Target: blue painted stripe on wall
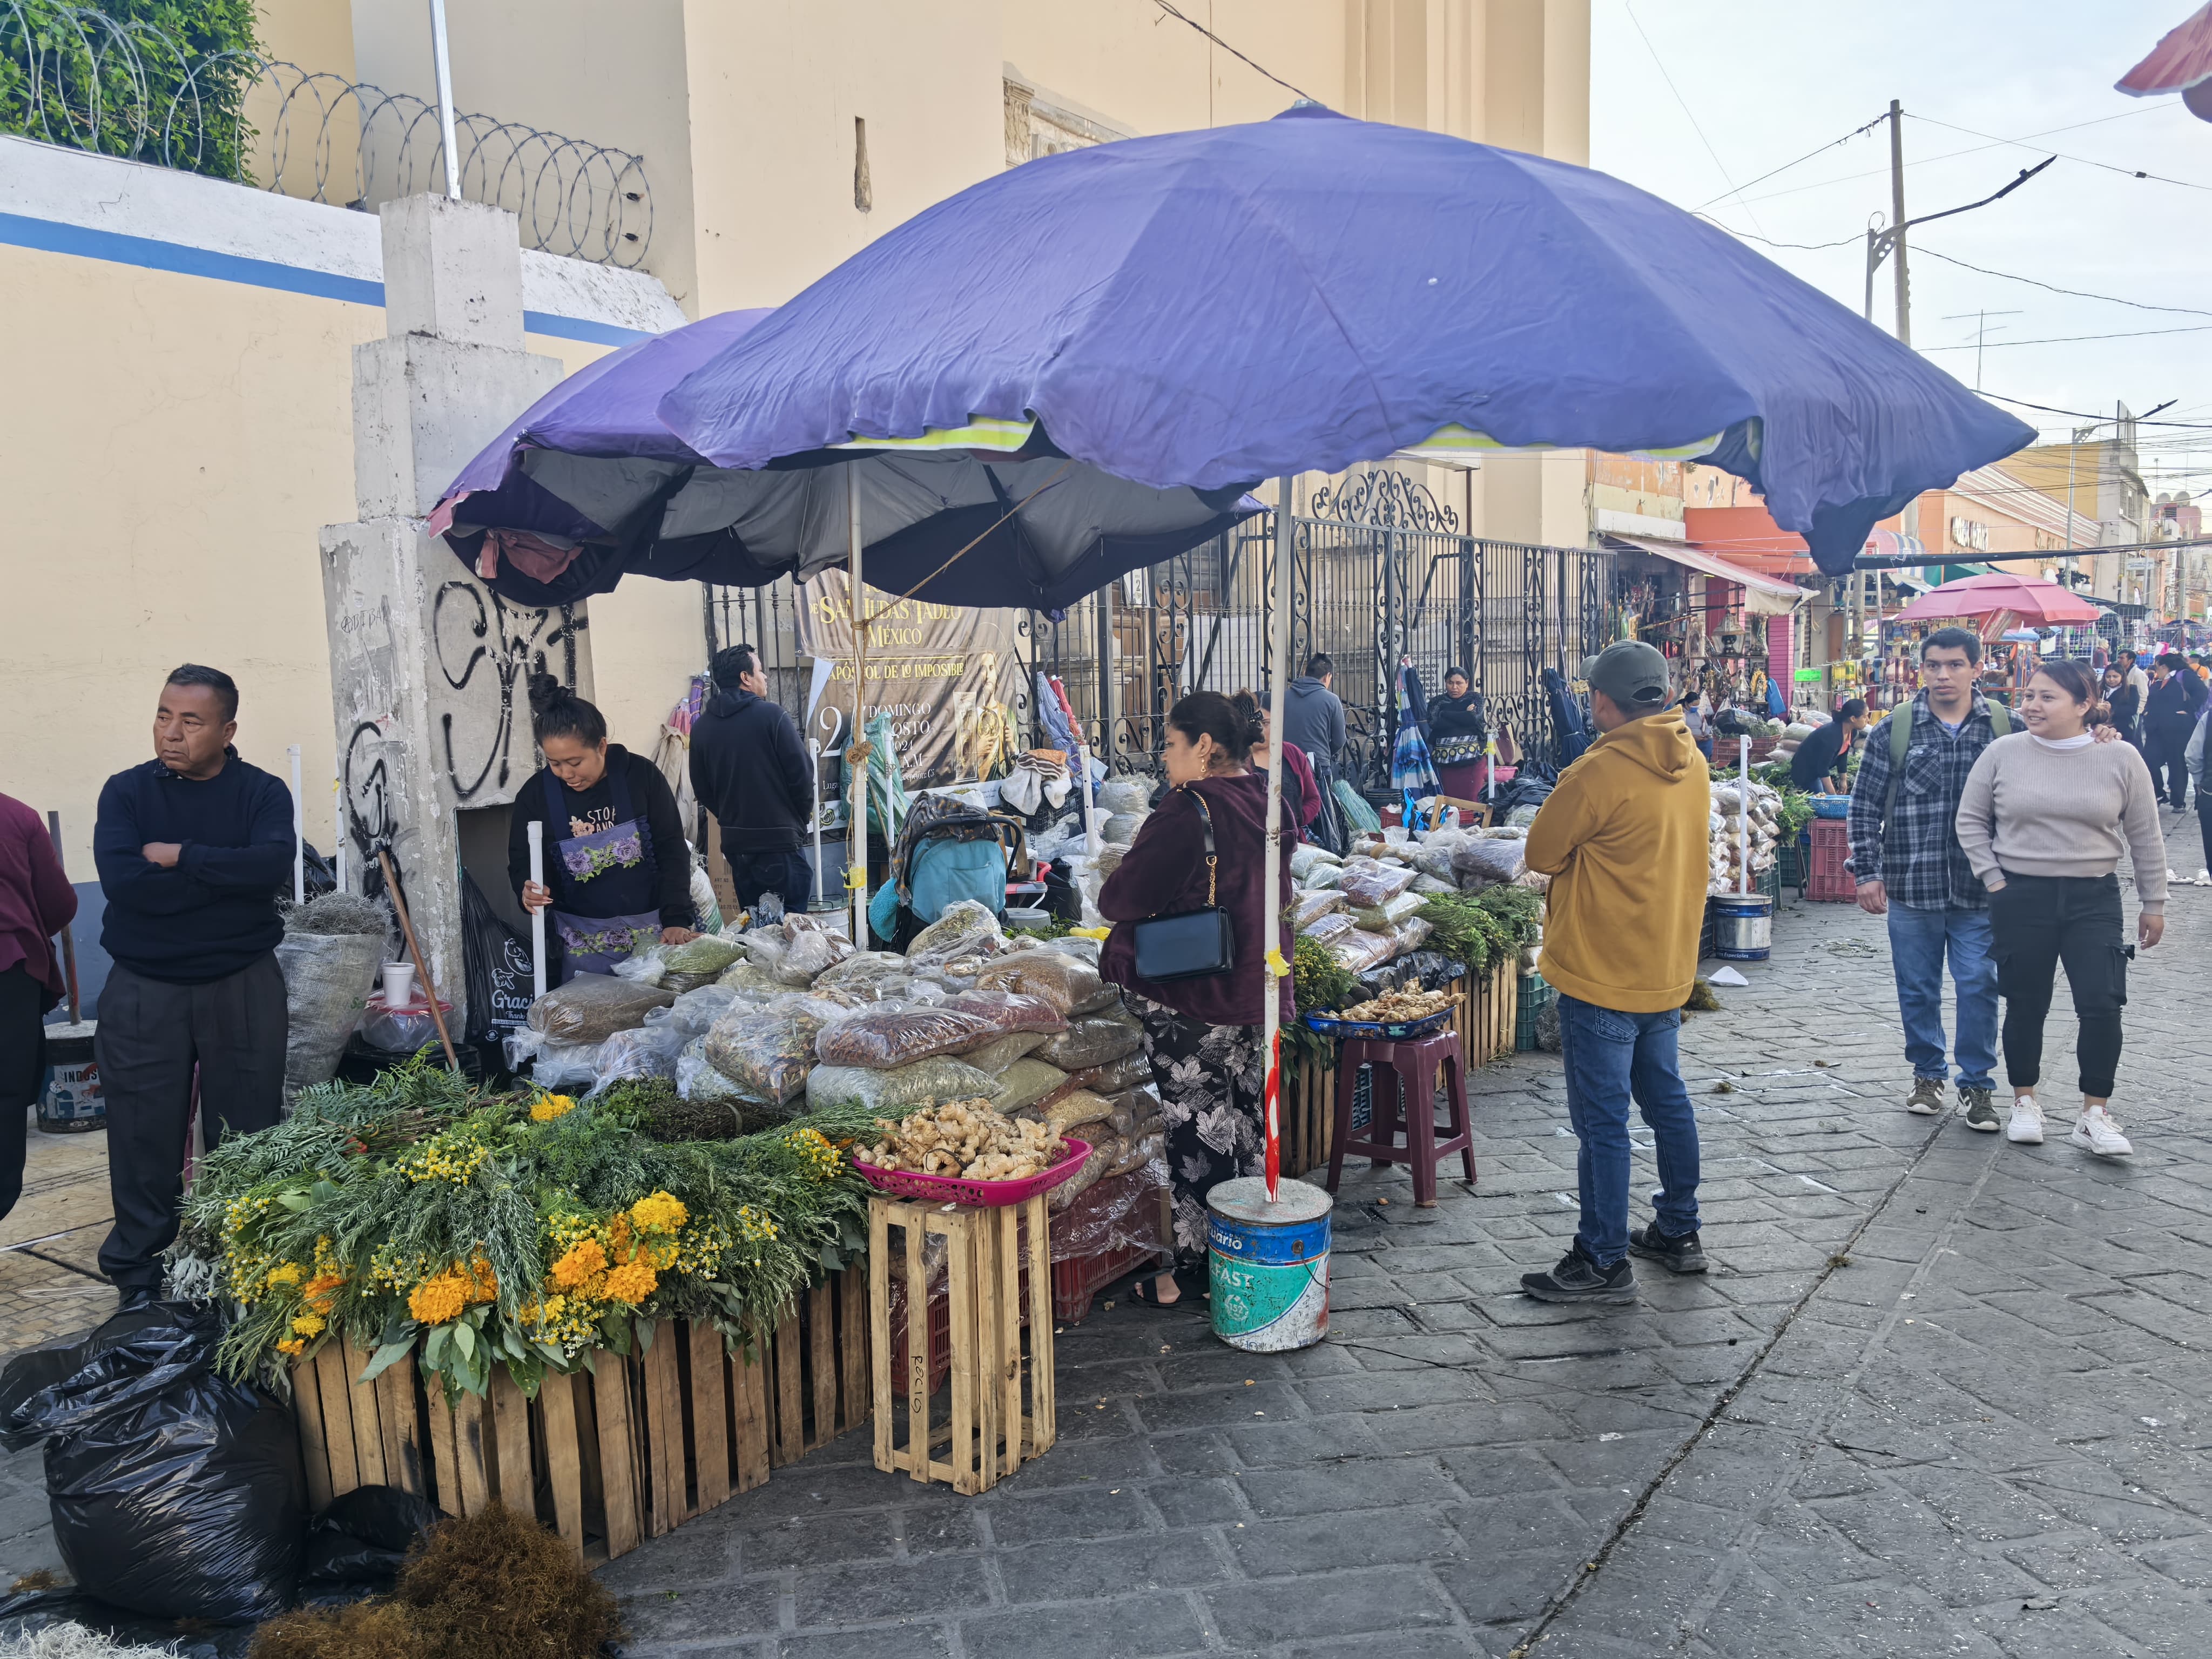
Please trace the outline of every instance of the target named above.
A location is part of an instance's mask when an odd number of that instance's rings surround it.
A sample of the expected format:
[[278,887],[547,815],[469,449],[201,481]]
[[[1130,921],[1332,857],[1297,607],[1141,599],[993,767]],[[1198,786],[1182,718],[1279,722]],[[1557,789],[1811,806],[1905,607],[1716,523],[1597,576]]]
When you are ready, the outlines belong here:
[[[385,299],[382,283],[130,234],[0,212],[0,243],[380,307]],[[530,333],[621,346],[647,337],[646,332],[598,321],[526,310],[524,325]]]

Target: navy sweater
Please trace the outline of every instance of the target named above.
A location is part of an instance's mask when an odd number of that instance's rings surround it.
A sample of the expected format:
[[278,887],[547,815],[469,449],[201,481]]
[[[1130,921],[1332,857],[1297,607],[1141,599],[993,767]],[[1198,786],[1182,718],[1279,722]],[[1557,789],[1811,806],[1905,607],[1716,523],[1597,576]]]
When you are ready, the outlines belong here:
[[[232,749],[221,771],[205,781],[185,779],[153,760],[111,776],[100,795],[94,836],[95,862],[106,902],[101,943],[116,963],[149,979],[179,984],[204,983],[237,973],[273,949],[283,936],[276,904],[288,889],[295,851],[290,793],[279,779],[240,759]],[[183,848],[173,869],[152,865],[141,854],[144,844],[177,842]]]

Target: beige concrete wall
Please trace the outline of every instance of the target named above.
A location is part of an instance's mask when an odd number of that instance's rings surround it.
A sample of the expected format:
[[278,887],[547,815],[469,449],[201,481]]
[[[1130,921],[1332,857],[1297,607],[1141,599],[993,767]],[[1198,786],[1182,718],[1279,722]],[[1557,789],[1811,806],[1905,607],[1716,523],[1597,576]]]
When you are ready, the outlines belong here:
[[[317,527],[355,517],[350,386],[352,346],[384,332],[380,308],[13,246],[0,246],[0,313],[42,320],[0,333],[0,384],[32,392],[0,400],[0,485],[11,505],[4,605],[0,605],[0,698],[19,715],[0,789],[64,814],[71,873],[91,879],[90,836],[98,789],[107,775],[149,757],[151,718],[163,676],[179,662],[196,659],[231,672],[241,686],[240,750],[253,763],[282,775],[288,744],[302,745],[311,840],[329,842],[334,750]],[[624,689],[607,700],[618,730],[653,732],[702,652],[695,587],[638,583],[633,588],[668,586],[691,601],[690,629],[660,626],[659,594],[616,594],[591,606],[602,684]],[[530,347],[579,368],[605,348],[532,335]]]
[[[889,228],[1003,165],[1002,70],[996,0],[944,0],[925,6],[894,0],[684,0],[685,38],[697,220],[699,313],[781,302]],[[863,212],[854,201],[856,120],[866,122],[872,205]]]

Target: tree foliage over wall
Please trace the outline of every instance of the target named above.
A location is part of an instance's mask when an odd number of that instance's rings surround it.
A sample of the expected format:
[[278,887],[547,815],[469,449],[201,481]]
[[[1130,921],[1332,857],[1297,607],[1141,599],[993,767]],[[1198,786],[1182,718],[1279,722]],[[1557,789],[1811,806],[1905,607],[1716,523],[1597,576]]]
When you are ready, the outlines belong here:
[[248,183],[247,150],[255,134],[244,120],[243,102],[263,67],[252,0],[108,0],[99,7],[61,3],[59,0],[0,0],[0,132]]

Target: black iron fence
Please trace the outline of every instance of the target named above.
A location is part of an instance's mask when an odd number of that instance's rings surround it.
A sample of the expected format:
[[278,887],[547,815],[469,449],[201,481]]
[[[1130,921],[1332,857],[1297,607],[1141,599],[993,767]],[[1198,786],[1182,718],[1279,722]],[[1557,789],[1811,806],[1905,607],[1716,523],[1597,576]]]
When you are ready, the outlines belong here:
[[[1506,726],[1523,748],[1549,758],[1552,736],[1540,675],[1551,666],[1572,678],[1582,658],[1609,642],[1613,556],[1605,552],[1481,539],[1459,534],[1456,515],[1401,473],[1374,473],[1315,495],[1313,514],[1293,517],[1292,665],[1324,653],[1335,662],[1334,689],[1346,706],[1348,747],[1340,772],[1365,787],[1388,787],[1397,665],[1410,657],[1426,695],[1439,693],[1448,667],[1468,669],[1493,726]],[[1265,691],[1274,672],[1266,623],[1275,552],[1274,518],[1267,514],[1173,559],[1130,574],[1059,615],[1022,611],[1015,627],[1027,701],[1039,672],[1060,677],[1085,739],[1114,770],[1158,775],[1167,712],[1191,690]],[[797,651],[793,625],[796,599],[787,579],[761,589],[706,589],[707,649],[746,640],[760,649],[773,693],[805,730],[812,665]],[[1042,740],[1025,707],[1018,716],[1028,740]],[[827,744],[837,733],[810,731]]]

